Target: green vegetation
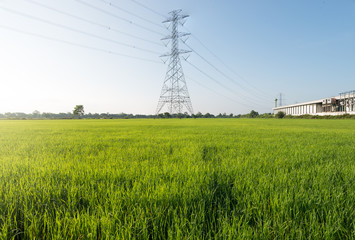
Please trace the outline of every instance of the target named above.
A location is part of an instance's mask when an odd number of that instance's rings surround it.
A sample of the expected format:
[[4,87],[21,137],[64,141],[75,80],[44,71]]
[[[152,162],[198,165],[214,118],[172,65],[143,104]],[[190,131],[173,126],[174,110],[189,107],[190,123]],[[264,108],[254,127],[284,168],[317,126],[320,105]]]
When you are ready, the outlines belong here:
[[79,118],[84,115],[84,106],[82,105],[76,105],[73,111],[73,114],[74,118],[76,117],[80,117]]
[[74,120],[0,121],[0,239],[93,239],[321,239],[355,239],[355,166],[354,162],[355,144],[355,120],[259,119],[156,119],[152,120]]
[[209,113],[203,114],[200,112],[190,115],[186,112],[177,114],[171,114],[168,112],[161,113],[157,115],[153,115],[135,114],[137,115],[122,113],[89,113],[85,114],[83,105],[76,105],[72,113],[71,112],[63,113],[54,113],[46,112],[40,113],[37,109],[32,113],[27,114],[20,112],[7,112],[4,114],[0,114],[0,119],[15,120],[38,119],[71,119],[75,118],[94,119],[132,119],[171,118],[229,118],[274,118],[273,114],[269,113],[260,114],[253,110],[247,114],[240,114],[236,115],[232,114],[220,113],[218,115],[214,115]]
[[284,112],[280,111],[276,113],[275,116],[277,118],[284,118],[286,115]]

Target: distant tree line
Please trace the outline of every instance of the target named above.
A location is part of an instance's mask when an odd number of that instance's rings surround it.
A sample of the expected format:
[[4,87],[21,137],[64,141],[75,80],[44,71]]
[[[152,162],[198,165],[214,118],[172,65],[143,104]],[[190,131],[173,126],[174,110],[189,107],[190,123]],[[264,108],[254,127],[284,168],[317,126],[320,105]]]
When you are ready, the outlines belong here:
[[275,114],[268,113],[260,114],[258,112],[252,111],[247,114],[240,114],[236,115],[232,114],[220,113],[216,115],[209,113],[204,114],[200,112],[191,115],[186,113],[180,114],[171,114],[167,112],[157,115],[132,114],[120,113],[116,114],[108,113],[89,113],[80,115],[76,115],[71,112],[61,113],[55,113],[34,111],[33,113],[13,112],[0,113],[0,119],[12,119],[16,120],[23,119],[73,119],[77,118],[84,119],[133,119],[156,118],[166,119],[169,118],[274,118],[315,119],[355,119],[355,115],[346,114],[334,116],[327,116],[307,115],[295,116],[287,115],[279,113]]
[[178,114],[171,114],[167,112],[159,114],[159,115],[155,117],[160,118],[271,118],[274,116],[270,113],[265,113],[260,115],[259,113],[253,110],[250,113],[246,114],[241,114],[235,115],[232,113],[228,114],[224,113],[220,113],[216,115],[209,113],[202,114],[201,112],[194,114],[189,115],[188,113]]
[[133,119],[156,118],[214,118],[272,118],[274,114],[268,113],[260,114],[253,110],[247,114],[240,114],[236,115],[232,114],[220,113],[216,115],[209,113],[204,114],[200,112],[193,114],[184,113],[180,114],[171,114],[167,112],[156,115],[135,114],[117,113],[119,114],[105,113],[85,113],[81,105],[77,105],[73,112],[59,113],[42,112],[37,111],[37,110],[31,113],[15,112],[7,112],[3,114],[0,113],[0,119],[72,119],[76,118],[87,119]]
[[[41,113],[37,111],[35,111],[35,112],[27,114],[28,113],[17,112],[11,113],[13,112],[7,112],[3,114],[0,113],[0,119],[69,119],[78,118],[72,112],[60,113],[55,113],[45,112]],[[152,115],[145,115],[137,114],[137,115],[122,113],[115,114],[109,113],[88,113],[86,114],[80,115],[81,120],[82,119],[120,119],[141,118],[153,118],[156,116]]]

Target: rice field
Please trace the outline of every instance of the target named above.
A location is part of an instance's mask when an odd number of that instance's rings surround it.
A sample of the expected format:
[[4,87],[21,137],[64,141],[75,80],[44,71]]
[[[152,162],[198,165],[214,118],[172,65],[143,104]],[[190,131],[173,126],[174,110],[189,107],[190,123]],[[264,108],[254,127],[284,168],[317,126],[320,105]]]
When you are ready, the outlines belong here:
[[355,120],[259,119],[151,119],[147,120],[74,120],[0,121],[0,239],[355,239]]

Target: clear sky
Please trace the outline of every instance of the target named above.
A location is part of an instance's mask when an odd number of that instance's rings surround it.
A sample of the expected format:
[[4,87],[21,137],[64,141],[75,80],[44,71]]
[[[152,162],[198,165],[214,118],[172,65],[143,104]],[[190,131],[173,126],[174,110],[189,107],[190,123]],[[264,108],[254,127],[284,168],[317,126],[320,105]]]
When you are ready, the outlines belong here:
[[[0,113],[11,112],[71,112],[76,104],[84,104],[85,112],[112,113],[154,114],[167,68],[159,57],[170,50],[159,40],[169,33],[162,22],[171,10],[180,9],[190,16],[181,31],[191,33],[187,43],[194,51],[187,60],[201,69],[203,74],[182,59],[183,67],[194,111],[217,113],[246,113],[253,109],[261,113],[271,112],[275,98],[282,92],[285,104],[314,100],[337,95],[341,92],[355,89],[355,0],[224,0],[220,1],[212,0],[56,0],[0,0]],[[181,42],[180,48],[189,49]]]

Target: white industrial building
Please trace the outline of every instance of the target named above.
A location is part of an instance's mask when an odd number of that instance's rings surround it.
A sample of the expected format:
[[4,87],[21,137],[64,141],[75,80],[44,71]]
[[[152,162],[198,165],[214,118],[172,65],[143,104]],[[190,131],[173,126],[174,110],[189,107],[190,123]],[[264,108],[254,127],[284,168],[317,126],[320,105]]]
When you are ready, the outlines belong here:
[[320,116],[332,115],[355,114],[355,91],[351,91],[342,93],[338,96],[329,98],[306,102],[283,106],[273,108],[273,113],[275,114],[279,112],[283,112],[287,115],[299,116],[302,115],[322,115]]

